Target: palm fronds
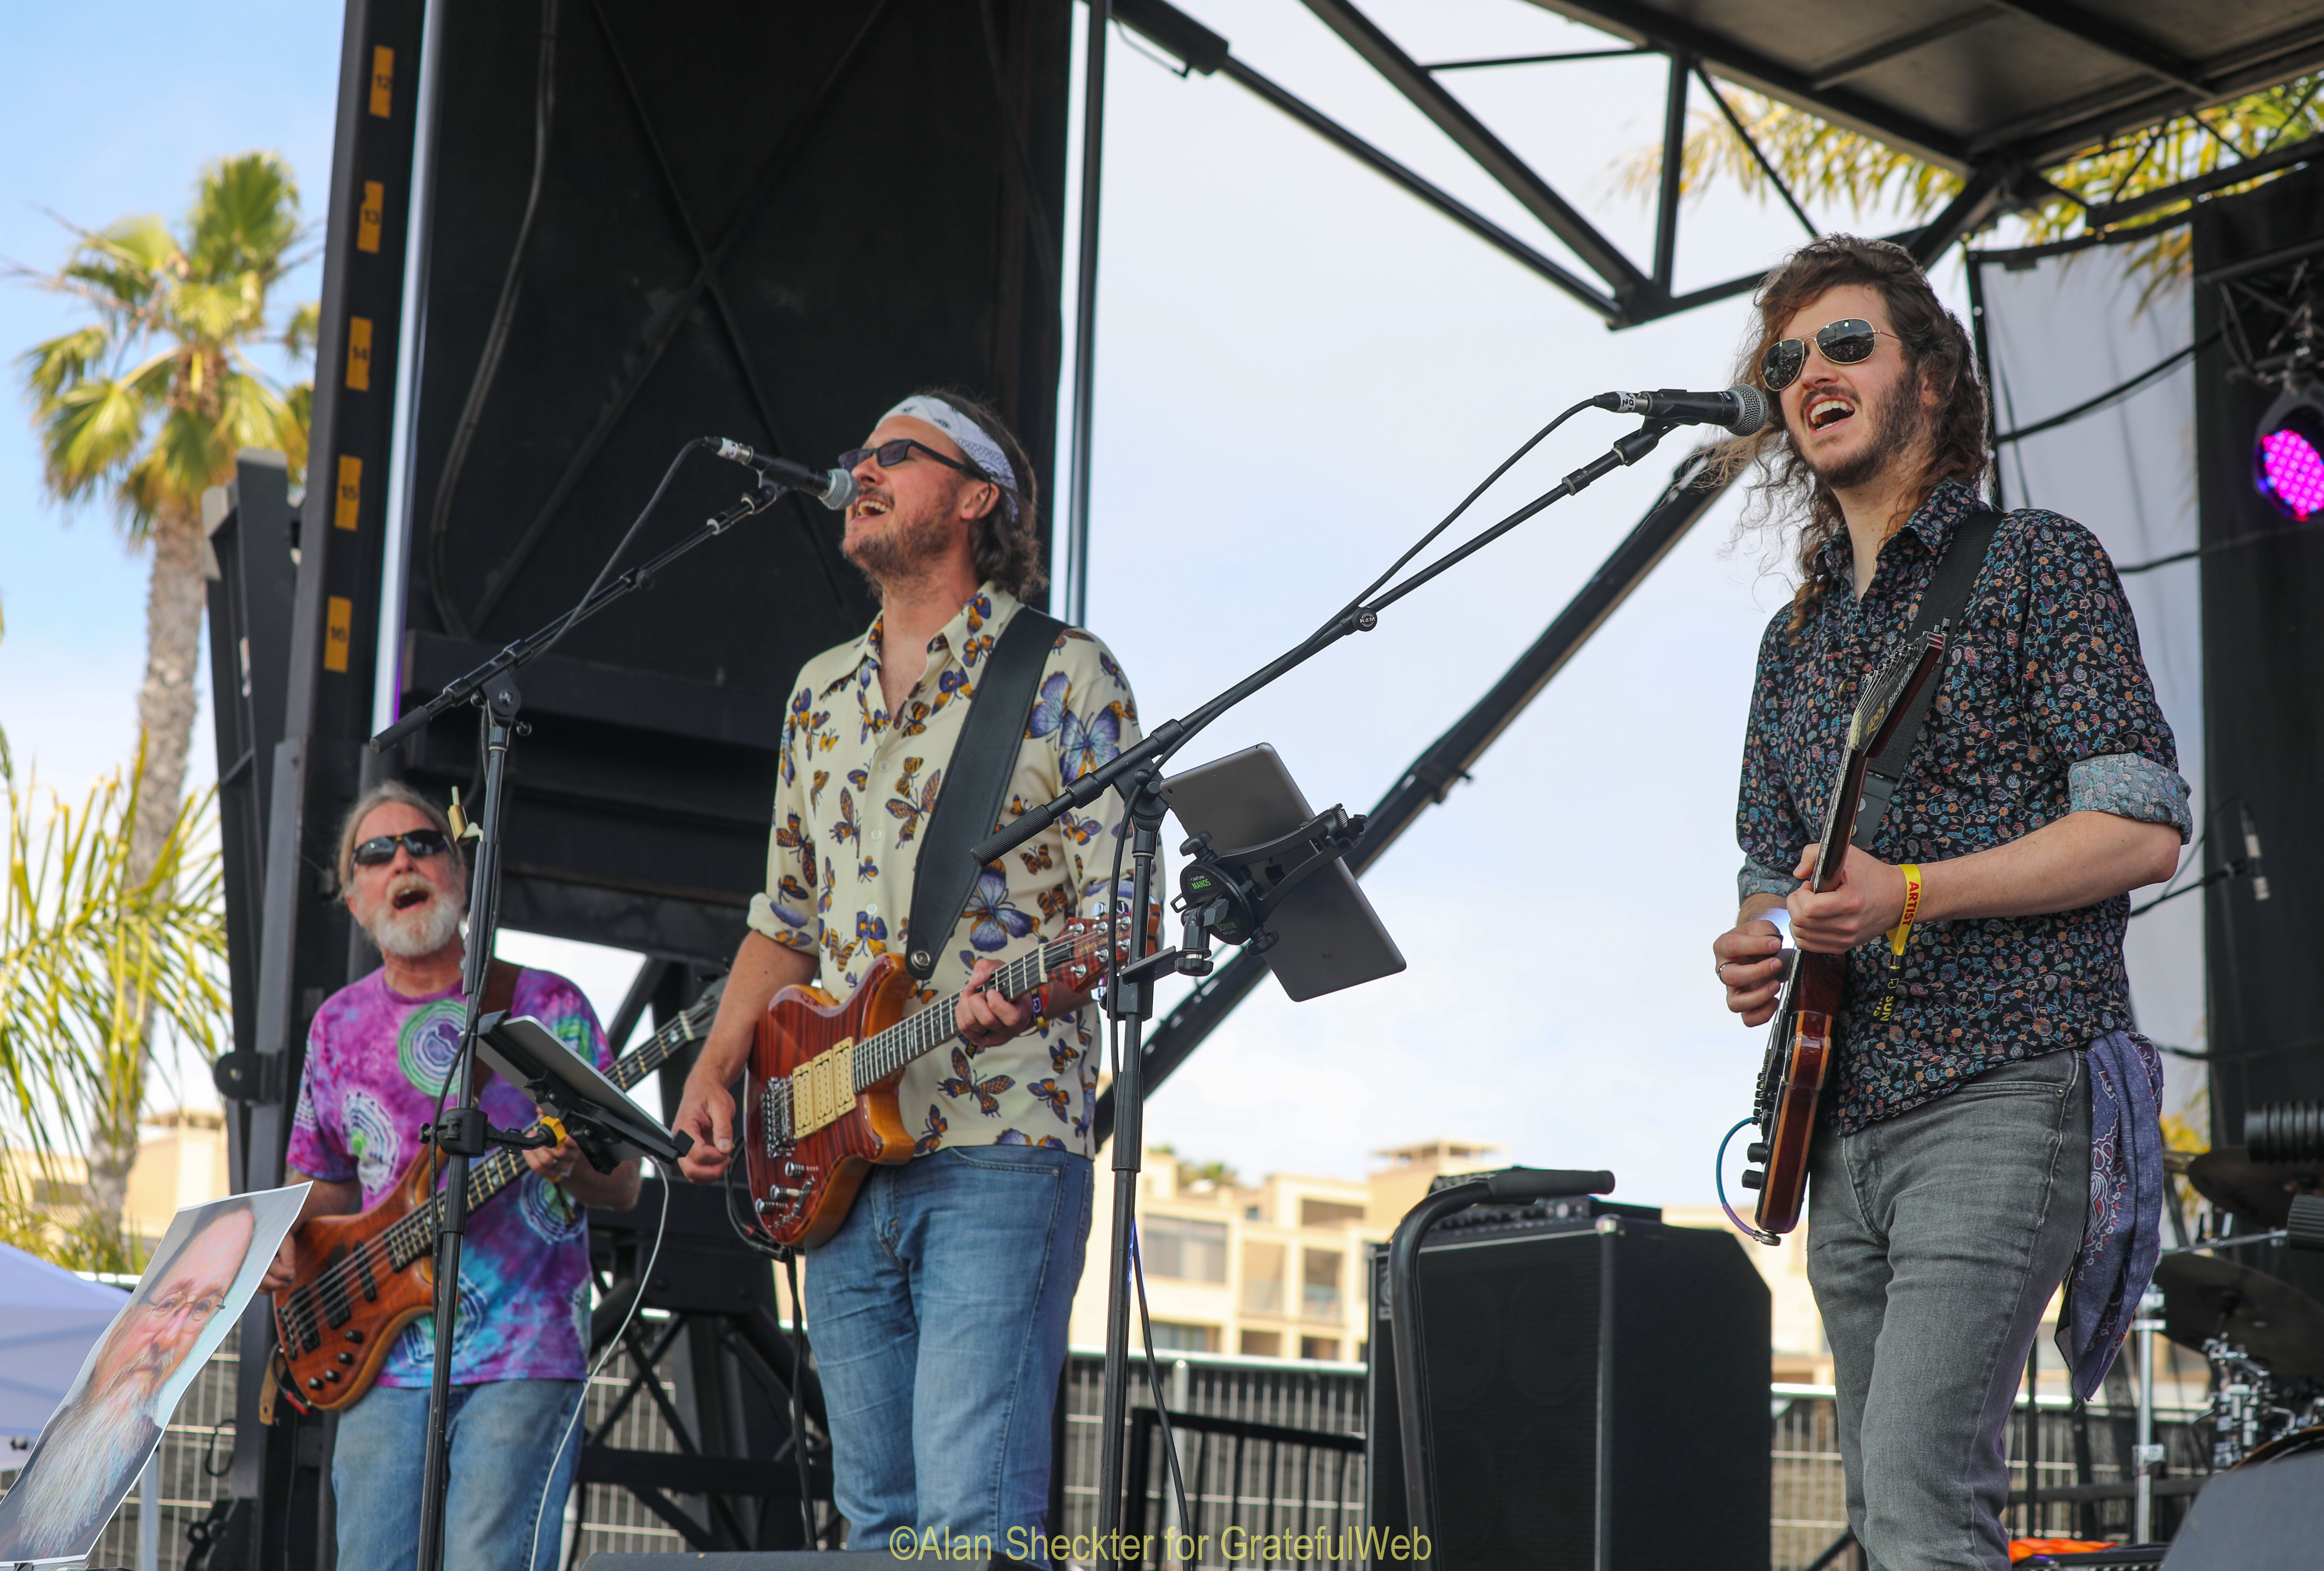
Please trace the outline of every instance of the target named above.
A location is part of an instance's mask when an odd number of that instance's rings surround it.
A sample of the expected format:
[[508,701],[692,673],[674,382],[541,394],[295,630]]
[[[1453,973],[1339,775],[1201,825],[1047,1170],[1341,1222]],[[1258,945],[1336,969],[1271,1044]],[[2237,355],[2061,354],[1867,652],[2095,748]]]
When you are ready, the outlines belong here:
[[[57,1158],[69,1152],[87,1154],[89,1182],[83,1216],[60,1217],[76,1257],[129,1256],[120,1233],[120,1193],[148,1090],[147,1042],[157,1033],[215,1057],[227,1020],[221,862],[208,795],[183,804],[151,871],[133,875],[130,849],[141,768],[106,776],[77,806],[28,778],[22,782],[0,738],[0,799],[6,810],[5,885],[0,885],[0,1144],[31,1152],[41,1180],[52,1189],[60,1181]],[[22,1181],[0,1180],[0,1235],[20,1232],[32,1201]]]
[[[2313,74],[2172,121],[2078,154],[2042,172],[2063,194],[2020,214],[2024,244],[2044,243],[2084,233],[2086,207],[2122,201],[2230,167],[2237,161],[2324,132],[2324,77]],[[1889,208],[1909,220],[1929,217],[1961,189],[1954,173],[1792,106],[1730,86],[1717,89],[1783,181],[1799,199],[1866,210]],[[1728,179],[1764,201],[1775,193],[1766,171],[1726,118],[1712,108],[1696,109],[1682,153],[1682,189],[1696,196],[1715,180]],[[2183,272],[2190,258],[2184,225],[2158,231],[2143,243],[2139,264],[2157,285]],[[1649,198],[1658,187],[1663,149],[1657,144],[1639,149],[1617,167],[1618,186],[1627,195]],[[2189,202],[2180,201],[2130,221],[2144,227],[2183,213]]]

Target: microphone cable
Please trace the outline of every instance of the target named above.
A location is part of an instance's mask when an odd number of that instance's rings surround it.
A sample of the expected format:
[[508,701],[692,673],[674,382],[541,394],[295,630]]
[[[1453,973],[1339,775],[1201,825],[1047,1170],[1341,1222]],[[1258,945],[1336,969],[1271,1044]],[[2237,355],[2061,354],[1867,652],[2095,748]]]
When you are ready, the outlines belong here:
[[662,1176],[662,1201],[654,1240],[639,1277],[637,1290],[617,1329],[583,1380],[572,1416],[566,1426],[549,1468],[537,1510],[526,1566],[529,1571],[536,1565],[540,1530],[558,1467],[586,1411],[588,1391],[623,1339],[638,1312],[655,1268],[669,1220],[670,1191],[678,1176],[671,1165],[656,1159]]

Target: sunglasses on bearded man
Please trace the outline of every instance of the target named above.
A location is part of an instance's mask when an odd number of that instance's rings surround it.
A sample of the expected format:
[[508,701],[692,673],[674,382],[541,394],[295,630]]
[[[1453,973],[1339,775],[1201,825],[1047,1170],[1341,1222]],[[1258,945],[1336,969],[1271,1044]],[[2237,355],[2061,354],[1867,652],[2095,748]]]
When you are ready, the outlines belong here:
[[[1874,354],[1878,336],[1896,337],[1859,318],[1845,318],[1827,325],[1812,335],[1812,344],[1832,365],[1850,365],[1863,363]],[[1793,383],[1805,369],[1810,339],[1794,337],[1779,340],[1768,347],[1762,360],[1762,379],[1769,391],[1779,392]]]
[[351,861],[358,867],[374,867],[384,865],[393,860],[399,843],[415,859],[422,859],[445,854],[449,849],[449,841],[442,832],[430,827],[399,833],[376,836],[359,843],[352,852]]

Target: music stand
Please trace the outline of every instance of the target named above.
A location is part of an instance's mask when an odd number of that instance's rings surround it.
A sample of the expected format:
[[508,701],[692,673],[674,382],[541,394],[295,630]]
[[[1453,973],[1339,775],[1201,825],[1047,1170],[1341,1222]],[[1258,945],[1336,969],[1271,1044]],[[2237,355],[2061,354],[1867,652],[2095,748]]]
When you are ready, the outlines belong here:
[[478,1056],[504,1079],[527,1091],[540,1106],[564,1124],[575,1143],[599,1172],[607,1172],[630,1157],[643,1155],[673,1165],[693,1146],[690,1135],[667,1130],[589,1061],[575,1054],[538,1019],[499,1013],[479,1022]]

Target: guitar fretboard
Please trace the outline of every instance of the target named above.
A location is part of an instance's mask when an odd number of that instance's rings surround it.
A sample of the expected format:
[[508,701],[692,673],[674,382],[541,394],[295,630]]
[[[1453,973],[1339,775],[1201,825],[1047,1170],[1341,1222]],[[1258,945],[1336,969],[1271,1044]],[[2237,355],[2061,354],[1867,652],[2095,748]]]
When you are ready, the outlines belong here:
[[[858,1094],[923,1055],[953,1041],[958,1035],[957,1006],[960,995],[955,994],[856,1045],[853,1082]],[[1102,940],[1093,937],[1056,939],[1004,965],[987,980],[986,988],[1012,1001],[1038,986],[1056,969],[1100,946]]]
[[[640,1047],[616,1061],[607,1077],[625,1092],[652,1073],[678,1052],[705,1034],[715,1013],[721,985],[714,985],[696,1003],[664,1026]],[[384,1231],[379,1240],[398,1271],[434,1249],[444,1199],[440,1193]],[[497,1146],[487,1156],[472,1163],[467,1182],[467,1206],[472,1212],[526,1171],[522,1153]]]

